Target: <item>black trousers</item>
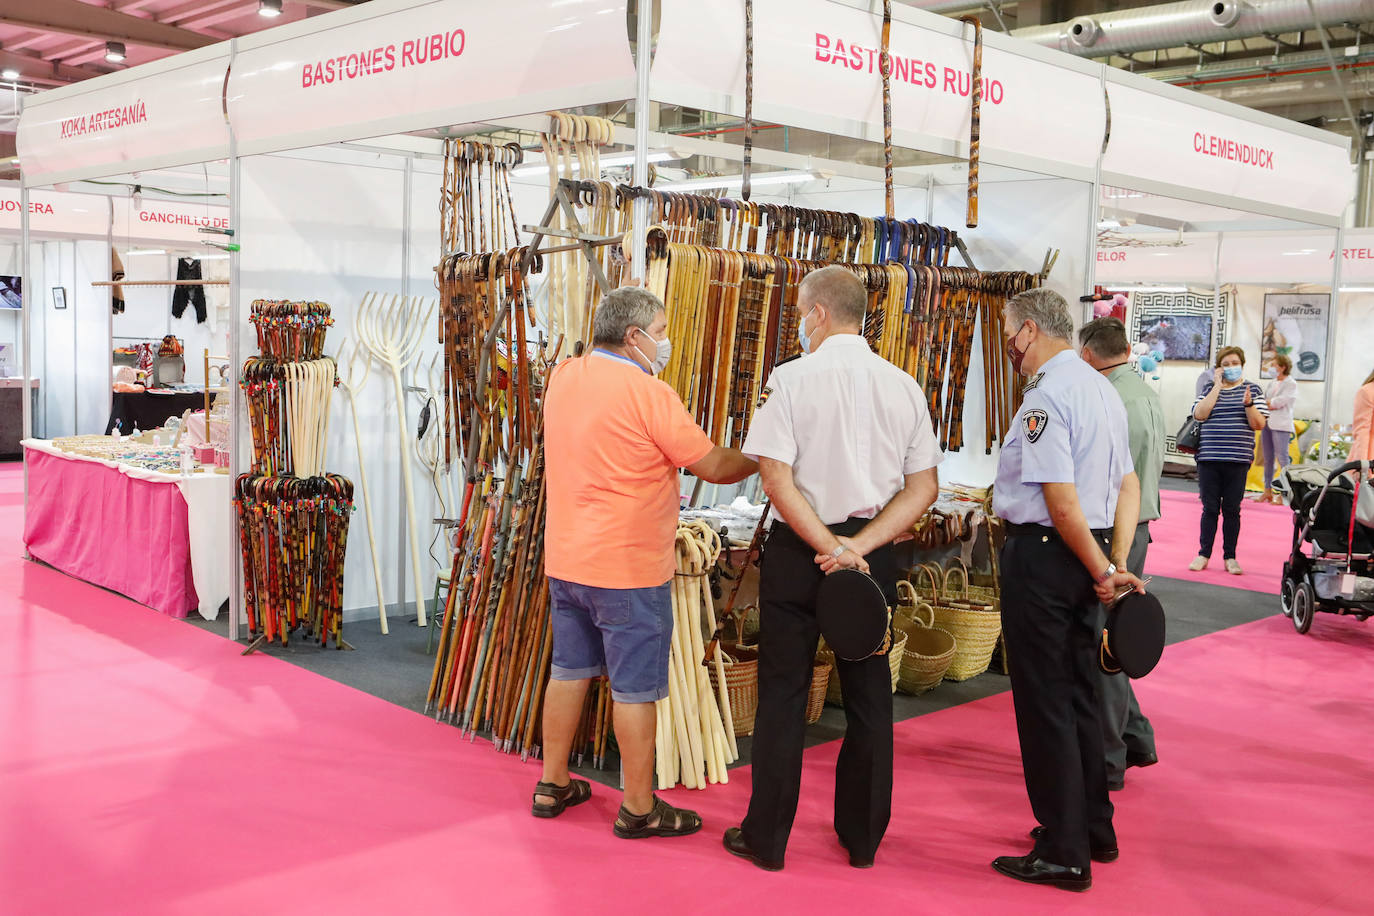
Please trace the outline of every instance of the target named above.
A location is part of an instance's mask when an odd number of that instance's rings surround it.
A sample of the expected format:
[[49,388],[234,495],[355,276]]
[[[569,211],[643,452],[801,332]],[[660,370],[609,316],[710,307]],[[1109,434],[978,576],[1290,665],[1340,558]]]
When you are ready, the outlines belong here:
[[[1103,736],[1095,693],[1101,676],[1097,657],[1101,634],[1097,627],[1099,608],[1091,577],[1071,550],[1056,535],[1010,534],[1000,556],[1003,623],[1025,782],[1033,813],[1046,830],[1035,851],[1048,862],[1069,867],[1090,868],[1090,847],[1116,847],[1106,778]],[[1109,552],[1108,538],[1103,538],[1104,552]]]
[[[767,860],[782,862],[798,805],[805,734],[805,710],[819,636],[814,600],[823,576],[814,561],[815,551],[788,527],[775,524],[761,556],[759,702],[752,746],[752,791],[748,813],[742,824],[744,838],[755,852]],[[890,667],[887,656],[874,656],[859,662],[837,661],[846,717],[846,731],[836,765],[833,827],[852,854],[865,857],[875,854],[890,820],[893,772],[893,705]],[[884,586],[890,605],[896,604],[897,568],[893,549],[888,545],[866,556],[873,577]],[[858,532],[868,520],[851,519],[830,529],[842,537]]]
[[1213,549],[1219,514],[1222,519],[1223,547],[1223,559],[1235,559],[1241,523],[1241,507],[1250,465],[1242,462],[1216,461],[1197,461],[1199,490],[1203,506],[1201,519],[1199,556],[1210,557]]

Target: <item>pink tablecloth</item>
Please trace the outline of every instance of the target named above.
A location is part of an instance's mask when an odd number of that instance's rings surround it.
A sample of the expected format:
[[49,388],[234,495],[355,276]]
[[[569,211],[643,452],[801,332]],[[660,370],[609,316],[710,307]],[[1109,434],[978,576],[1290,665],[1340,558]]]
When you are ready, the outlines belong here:
[[192,577],[186,502],[176,485],[136,479],[96,462],[65,458],[27,448],[28,492],[24,539],[30,555],[70,575],[120,593],[170,616],[185,617],[199,604]]

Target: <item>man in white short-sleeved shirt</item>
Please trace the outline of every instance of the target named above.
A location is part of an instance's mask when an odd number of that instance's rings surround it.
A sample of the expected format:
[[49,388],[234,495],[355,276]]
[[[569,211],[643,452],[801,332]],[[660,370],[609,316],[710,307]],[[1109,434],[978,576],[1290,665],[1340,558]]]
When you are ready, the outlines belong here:
[[[753,789],[748,813],[741,826],[725,832],[726,849],[769,870],[780,869],[798,803],[807,699],[819,634],[814,598],[825,575],[839,568],[858,568],[873,575],[894,605],[897,568],[891,541],[912,527],[934,501],[938,491],[936,466],[943,456],[934,435],[925,396],[912,377],[873,353],[860,333],[867,304],[866,288],[850,270],[831,266],[806,276],[798,294],[802,356],[778,366],[762,390],[742,452],[757,458],[773,521],[763,555],[760,579],[761,618],[758,709],[752,747]],[[890,817],[893,755],[891,674],[886,655],[855,662],[837,660],[848,725],[836,769],[834,826],[855,867],[871,866]]]

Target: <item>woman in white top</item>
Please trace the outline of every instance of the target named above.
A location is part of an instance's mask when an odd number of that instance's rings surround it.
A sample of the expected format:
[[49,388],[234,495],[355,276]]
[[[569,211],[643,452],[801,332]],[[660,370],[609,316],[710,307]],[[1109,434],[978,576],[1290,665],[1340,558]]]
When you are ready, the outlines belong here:
[[1258,500],[1262,502],[1282,502],[1272,493],[1272,483],[1276,475],[1275,463],[1279,473],[1290,464],[1289,446],[1294,431],[1293,408],[1297,395],[1297,383],[1290,378],[1292,366],[1291,360],[1286,355],[1278,354],[1272,359],[1277,372],[1277,378],[1269,384],[1265,392],[1265,398],[1270,410],[1268,424],[1261,432],[1261,442],[1264,466],[1264,490]]

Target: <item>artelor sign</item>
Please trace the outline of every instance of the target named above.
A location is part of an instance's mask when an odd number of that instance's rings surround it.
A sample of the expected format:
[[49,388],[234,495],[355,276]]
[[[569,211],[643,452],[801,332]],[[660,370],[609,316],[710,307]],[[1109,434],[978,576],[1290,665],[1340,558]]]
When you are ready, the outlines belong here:
[[1261,349],[1261,378],[1274,378],[1277,374],[1273,361],[1276,355],[1285,355],[1292,361],[1291,377],[1296,380],[1324,381],[1326,368],[1324,363],[1330,307],[1330,294],[1265,294]]

